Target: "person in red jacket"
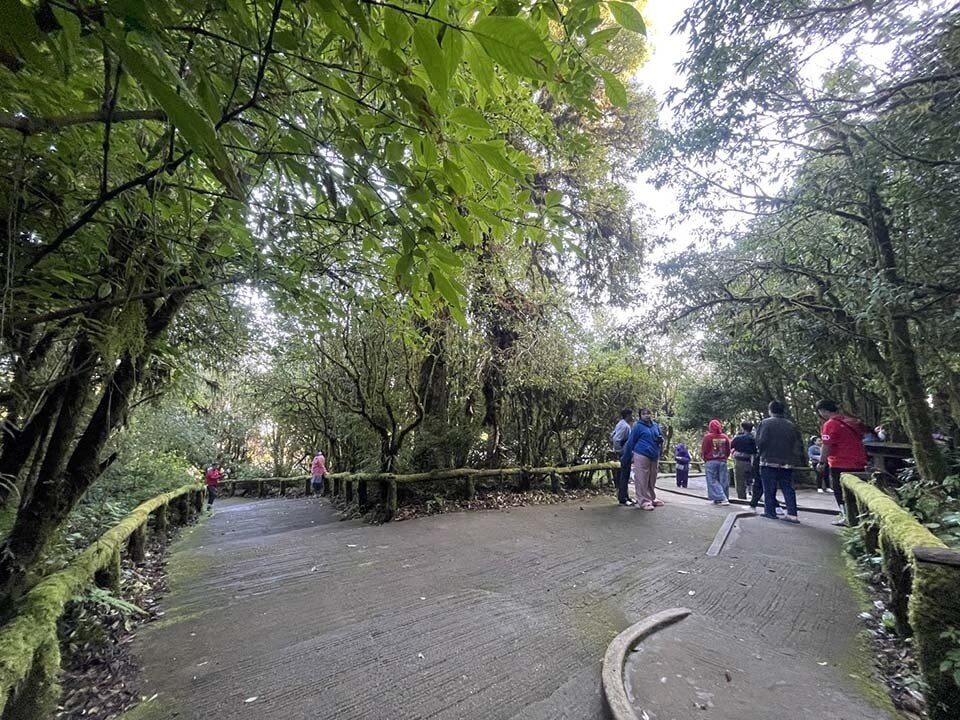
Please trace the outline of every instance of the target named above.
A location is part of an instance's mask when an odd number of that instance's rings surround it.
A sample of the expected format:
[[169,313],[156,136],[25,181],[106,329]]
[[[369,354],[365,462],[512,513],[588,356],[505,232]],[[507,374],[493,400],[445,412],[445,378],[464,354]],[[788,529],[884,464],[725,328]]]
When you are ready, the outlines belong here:
[[707,482],[708,498],[716,505],[729,505],[728,494],[729,483],[727,467],[727,463],[731,450],[731,440],[723,431],[722,423],[717,419],[712,419],[709,423],[707,433],[704,437],[701,446],[701,450]]
[[207,493],[207,510],[212,512],[212,506],[217,496],[217,488],[221,479],[223,474],[220,465],[215,463],[206,470],[204,476],[204,481],[206,485]]
[[821,417],[825,421],[821,429],[821,463],[825,460],[828,466],[835,499],[842,513],[834,524],[845,525],[842,485],[840,481],[841,474],[847,472],[863,472],[868,463],[868,458],[864,444],[864,436],[872,431],[858,420],[841,412],[836,402],[828,399],[818,401],[815,407]]

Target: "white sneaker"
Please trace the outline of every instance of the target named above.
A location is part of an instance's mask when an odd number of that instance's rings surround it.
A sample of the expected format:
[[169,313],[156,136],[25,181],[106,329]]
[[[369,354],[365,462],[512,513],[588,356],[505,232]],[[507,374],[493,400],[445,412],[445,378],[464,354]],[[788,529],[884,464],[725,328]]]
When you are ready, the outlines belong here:
[[844,514],[840,513],[836,519],[831,524],[835,526],[846,526],[846,519]]
[[719,505],[726,506],[730,505],[730,502],[727,500],[725,500],[718,503]]
[[822,488],[817,488],[817,493],[821,494],[825,492],[824,491]]
[[786,515],[786,512],[782,507],[778,506],[774,509],[777,516],[782,516]]

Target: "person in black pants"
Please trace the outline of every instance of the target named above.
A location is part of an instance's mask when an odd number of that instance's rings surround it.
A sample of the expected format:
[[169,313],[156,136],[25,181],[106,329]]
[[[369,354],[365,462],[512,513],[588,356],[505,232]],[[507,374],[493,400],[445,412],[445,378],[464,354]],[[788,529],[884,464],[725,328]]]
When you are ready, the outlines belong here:
[[618,501],[620,505],[633,505],[634,503],[629,497],[628,491],[632,464],[632,457],[628,452],[624,460],[624,446],[629,437],[633,420],[633,414],[632,410],[625,408],[621,412],[621,418],[611,434],[611,440],[614,450],[619,455],[621,466],[616,478]]

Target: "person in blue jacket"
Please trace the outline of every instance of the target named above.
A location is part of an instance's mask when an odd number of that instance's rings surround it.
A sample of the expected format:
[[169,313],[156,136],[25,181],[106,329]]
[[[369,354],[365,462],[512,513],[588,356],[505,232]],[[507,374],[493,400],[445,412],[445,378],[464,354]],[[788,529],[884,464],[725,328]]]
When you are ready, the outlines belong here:
[[637,507],[643,510],[650,510],[663,505],[663,501],[657,499],[655,490],[658,468],[658,462],[664,441],[660,427],[652,418],[652,411],[643,407],[639,414],[639,418],[632,429],[621,457],[622,461],[632,456]]

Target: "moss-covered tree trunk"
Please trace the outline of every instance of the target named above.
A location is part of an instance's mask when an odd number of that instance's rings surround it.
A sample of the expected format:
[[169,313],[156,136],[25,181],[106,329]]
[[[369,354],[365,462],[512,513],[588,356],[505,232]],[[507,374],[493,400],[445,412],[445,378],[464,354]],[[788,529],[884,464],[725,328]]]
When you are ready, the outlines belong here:
[[[946,467],[941,453],[933,439],[934,428],[931,409],[928,403],[928,393],[916,358],[909,321],[909,309],[900,306],[899,301],[886,304],[885,329],[891,386],[901,401],[901,417],[910,440],[917,467],[925,479],[939,484],[946,475]],[[866,217],[874,245],[876,262],[880,277],[888,290],[895,296],[903,289],[897,258],[878,185],[873,181],[867,188]]]

